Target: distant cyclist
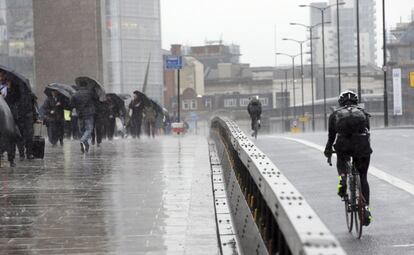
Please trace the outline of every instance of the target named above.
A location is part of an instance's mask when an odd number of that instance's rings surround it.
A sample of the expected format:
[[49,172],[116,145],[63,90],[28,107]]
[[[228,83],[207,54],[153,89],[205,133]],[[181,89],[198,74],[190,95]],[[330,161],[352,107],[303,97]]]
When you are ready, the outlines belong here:
[[257,121],[258,127],[259,129],[261,124],[260,122],[262,111],[262,105],[259,99],[259,96],[255,96],[251,98],[247,109],[251,119],[251,128],[253,131],[252,137],[255,133],[256,132],[255,127]]
[[370,115],[362,108],[358,106],[358,96],[353,92],[348,90],[341,93],[338,101],[340,107],[333,112],[329,118],[329,130],[328,141],[324,153],[326,157],[331,158],[333,151],[333,146],[337,154],[337,167],[339,176],[338,195],[343,198],[346,194],[346,163],[352,156],[356,168],[360,174],[361,184],[361,190],[366,202],[365,225],[369,225],[372,219],[369,206],[370,200],[370,191],[367,176],[372,150],[370,144],[370,124],[369,119]]

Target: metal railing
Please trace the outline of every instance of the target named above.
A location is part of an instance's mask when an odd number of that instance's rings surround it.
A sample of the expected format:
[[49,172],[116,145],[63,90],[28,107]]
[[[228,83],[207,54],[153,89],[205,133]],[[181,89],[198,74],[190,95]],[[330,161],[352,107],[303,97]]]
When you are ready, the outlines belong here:
[[346,254],[335,237],[330,232],[304,198],[264,153],[260,151],[240,129],[237,124],[228,119],[216,118],[212,120],[210,136],[214,140],[217,147],[217,153],[221,162],[225,186],[239,243],[244,254],[292,254],[296,255],[315,254],[339,254]]

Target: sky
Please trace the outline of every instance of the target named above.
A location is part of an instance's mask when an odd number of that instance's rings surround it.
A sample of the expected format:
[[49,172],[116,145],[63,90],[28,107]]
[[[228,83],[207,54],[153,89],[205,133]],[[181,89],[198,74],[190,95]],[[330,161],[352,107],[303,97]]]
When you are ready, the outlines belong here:
[[[249,63],[253,66],[275,66],[275,50],[292,54],[298,54],[298,45],[291,42],[282,41],[283,36],[300,40],[305,39],[307,34],[304,28],[291,26],[288,24],[293,22],[309,24],[309,8],[298,8],[298,4],[309,4],[316,1],[302,0],[161,0],[162,41],[164,49],[169,49],[171,44],[196,45],[204,45],[205,40],[218,40],[222,38],[225,43],[235,43],[240,45],[242,53],[241,62]],[[387,22],[387,27],[393,26],[402,19],[402,21],[409,21],[411,16],[411,10],[414,6],[414,0],[386,0]],[[382,40],[382,1],[377,0],[378,56],[382,56],[381,52]],[[280,55],[277,59],[277,64],[288,64],[290,60]],[[379,64],[382,59],[378,59]]]

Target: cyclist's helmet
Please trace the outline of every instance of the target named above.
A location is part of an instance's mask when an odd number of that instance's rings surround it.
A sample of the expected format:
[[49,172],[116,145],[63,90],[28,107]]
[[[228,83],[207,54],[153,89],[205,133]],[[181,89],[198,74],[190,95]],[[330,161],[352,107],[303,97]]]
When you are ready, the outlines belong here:
[[358,104],[358,95],[354,92],[350,90],[345,90],[347,91],[342,92],[339,97],[338,102],[341,107],[343,106],[350,105],[354,105]]

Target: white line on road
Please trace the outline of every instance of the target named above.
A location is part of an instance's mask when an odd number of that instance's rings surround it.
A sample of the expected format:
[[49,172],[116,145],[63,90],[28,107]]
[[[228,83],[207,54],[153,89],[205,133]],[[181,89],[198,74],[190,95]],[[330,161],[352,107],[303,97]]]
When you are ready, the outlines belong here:
[[404,245],[394,245],[391,247],[399,248],[403,248],[414,247],[414,244],[406,244]]
[[[370,166],[369,171],[370,174],[400,189],[409,193],[409,194],[414,195],[414,185],[396,177],[389,174],[373,166]],[[323,147],[319,145],[305,140],[293,138],[285,137],[281,138],[299,143],[315,149],[322,152],[324,151],[324,147]]]

